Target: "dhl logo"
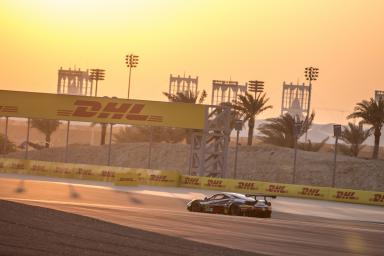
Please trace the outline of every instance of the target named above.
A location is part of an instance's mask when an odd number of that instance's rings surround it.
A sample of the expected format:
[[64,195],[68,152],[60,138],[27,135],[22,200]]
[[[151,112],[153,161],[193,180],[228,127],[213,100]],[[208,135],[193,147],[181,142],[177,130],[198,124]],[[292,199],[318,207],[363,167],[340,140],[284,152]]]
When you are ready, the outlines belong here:
[[16,106],[0,106],[0,112],[10,113],[14,113],[18,112],[18,107]]
[[115,172],[113,171],[104,170],[101,172],[101,176],[106,177],[115,177]]
[[134,121],[136,121],[163,122],[163,116],[145,115],[141,114],[141,113],[145,106],[145,104],[138,104],[109,102],[105,104],[95,100],[77,100],[73,103],[76,107],[75,110],[57,110],[57,114],[60,116],[68,116],[88,118],[97,118],[104,119],[109,118],[118,120],[123,119]]
[[369,199],[369,201],[374,202],[384,202],[384,194],[374,194],[372,198]]
[[168,181],[167,176],[163,175],[156,175],[152,174],[151,176],[150,174],[150,179],[149,179],[150,181],[163,182],[168,182],[169,180]]
[[76,170],[76,174],[83,175],[92,175],[92,171],[91,169],[87,169],[79,168]]
[[127,177],[121,177],[120,176],[119,181],[124,182],[135,182],[137,181],[133,178]]
[[278,193],[285,194],[283,193],[288,193],[288,192],[285,188],[286,186],[279,185],[275,185],[271,184],[266,190],[267,192]]
[[200,183],[200,179],[198,178],[185,177],[184,182],[184,184],[192,185],[196,185],[198,186],[202,183]]
[[72,174],[72,170],[68,168],[62,167],[56,167],[54,172],[64,174]]
[[12,163],[11,168],[14,169],[24,169],[25,168],[24,164],[20,163]]
[[257,187],[255,187],[255,183],[253,182],[238,182],[237,186],[235,187],[239,189],[250,190],[257,190]]
[[355,195],[356,193],[352,191],[353,192],[345,191],[337,191],[336,194],[336,196],[333,196],[337,199],[345,199],[354,200],[358,200],[359,198]]
[[45,166],[41,165],[32,165],[31,170],[34,171],[45,171],[45,169],[46,171]]
[[299,194],[307,196],[311,196],[320,197],[324,195],[320,194],[320,189],[313,188],[303,187],[301,191],[297,194]]
[[223,185],[223,181],[221,180],[216,180],[208,179],[206,186],[211,187],[216,187],[221,188],[226,186]]

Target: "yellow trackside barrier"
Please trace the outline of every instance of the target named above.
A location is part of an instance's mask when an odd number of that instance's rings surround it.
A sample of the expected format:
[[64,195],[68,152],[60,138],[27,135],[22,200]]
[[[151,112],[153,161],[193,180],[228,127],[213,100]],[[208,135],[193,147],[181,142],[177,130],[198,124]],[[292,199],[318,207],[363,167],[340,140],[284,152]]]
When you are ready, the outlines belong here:
[[74,172],[73,169],[73,164],[67,163],[52,163],[52,165],[50,169],[51,176],[55,177],[64,178],[75,178]]
[[285,196],[289,196],[290,193],[293,193],[292,187],[290,187],[290,184],[272,183],[268,182],[264,182],[262,186],[262,190],[260,192],[265,194],[272,195]]
[[329,194],[328,199],[333,201],[337,201],[353,203],[368,203],[369,197],[368,199],[369,196],[367,191],[355,190],[349,189],[329,188]]
[[297,197],[304,198],[336,201],[352,203],[369,204],[384,206],[384,192],[355,190],[351,189],[336,188],[266,182],[205,177],[181,175],[176,171],[167,171],[104,166],[81,164],[51,162],[19,159],[0,158],[0,172],[48,176],[52,177],[94,180],[112,182],[117,185],[128,186],[143,184],[158,186],[166,186],[196,188],[212,190],[229,191],[244,193],[262,193],[271,195]]
[[384,192],[376,192],[368,191],[367,193],[368,199],[367,203],[370,204],[372,204],[384,206]]
[[138,180],[139,184],[142,184],[158,186],[179,186],[179,183],[180,175],[178,171],[163,171],[159,170],[139,169],[135,169],[138,176]]
[[29,167],[27,173],[32,175],[51,176],[52,176],[52,169],[53,163],[49,162],[39,161],[33,160],[29,160]]
[[121,186],[136,186],[138,185],[138,181],[136,172],[134,171],[129,171],[124,173],[120,172],[116,173],[114,177],[114,185]]
[[302,185],[288,185],[288,194],[289,196],[305,198],[314,199],[318,199],[327,200],[329,191],[329,187],[321,187]]
[[230,184],[231,184],[230,189],[231,191],[236,192],[252,194],[253,193],[260,193],[262,190],[264,186],[264,183],[262,182],[257,181],[241,180],[229,180]]
[[0,161],[0,165],[2,172],[9,173],[15,173],[26,174],[28,171],[28,167],[29,161],[27,160],[21,159],[1,158]]
[[201,177],[202,179],[201,188],[206,189],[219,190],[226,191],[230,190],[231,187],[231,183],[229,179],[218,178],[208,177]]
[[202,184],[203,177],[197,176],[188,176],[182,175],[180,179],[180,186],[182,187],[197,188],[201,188]]

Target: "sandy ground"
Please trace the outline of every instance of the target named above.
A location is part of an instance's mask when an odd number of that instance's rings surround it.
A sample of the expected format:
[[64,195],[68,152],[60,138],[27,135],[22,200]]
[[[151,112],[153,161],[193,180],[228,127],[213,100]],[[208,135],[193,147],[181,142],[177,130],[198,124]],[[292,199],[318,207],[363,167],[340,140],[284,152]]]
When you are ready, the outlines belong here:
[[[238,162],[238,178],[285,183],[290,183],[292,179],[293,159],[293,150],[291,149],[262,144],[258,144],[251,147],[245,146],[239,147]],[[337,160],[336,187],[380,191],[384,191],[384,160],[367,160],[339,155]],[[333,168],[333,154],[324,152],[312,152],[298,151],[297,160],[297,184],[303,184],[321,186],[330,186]],[[188,174],[190,146],[185,144],[154,143],[152,148],[151,169],[178,170],[184,174]],[[131,143],[127,144],[112,144],[111,164],[117,166],[148,168],[149,143]],[[70,145],[68,161],[75,163],[85,163],[103,165],[107,163],[108,146]],[[64,162],[64,148],[52,148],[39,151],[29,151],[29,159]],[[234,159],[234,148],[230,147],[228,160],[229,170],[227,177],[233,177]],[[24,152],[9,153],[9,157],[24,158]]]

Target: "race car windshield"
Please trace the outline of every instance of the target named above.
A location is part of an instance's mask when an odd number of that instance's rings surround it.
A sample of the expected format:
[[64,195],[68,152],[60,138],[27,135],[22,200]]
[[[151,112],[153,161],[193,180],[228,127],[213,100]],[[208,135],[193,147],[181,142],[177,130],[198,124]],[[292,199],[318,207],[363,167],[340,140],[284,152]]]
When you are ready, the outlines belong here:
[[232,195],[232,196],[240,199],[253,200],[254,200],[254,199],[250,197],[246,197],[245,195],[241,194],[234,193],[230,195]]

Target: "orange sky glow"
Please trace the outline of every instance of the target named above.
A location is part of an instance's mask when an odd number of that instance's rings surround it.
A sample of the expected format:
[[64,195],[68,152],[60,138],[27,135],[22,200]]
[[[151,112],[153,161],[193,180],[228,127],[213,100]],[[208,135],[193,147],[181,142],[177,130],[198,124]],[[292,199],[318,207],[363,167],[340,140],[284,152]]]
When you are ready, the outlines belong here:
[[274,108],[262,114],[259,118],[273,117],[280,114],[282,86],[283,81],[304,83],[304,67],[313,66],[320,68],[319,80],[314,82],[312,106],[317,115],[315,123],[346,123],[345,116],[351,112],[356,102],[373,97],[375,90],[384,90],[383,70],[384,66],[384,1],[376,0],[241,0],[237,1],[215,0],[192,0],[188,1],[168,0],[120,0],[1,0],[0,5],[0,29],[1,33],[0,62],[0,89],[56,93],[58,68],[106,68],[106,80],[99,83],[99,96],[115,96],[123,98],[127,95],[128,72],[124,62],[125,55],[132,53],[140,55],[139,66],[132,72],[131,98],[166,101],[161,92],[168,90],[169,74],[199,76],[199,90],[206,89],[209,95],[206,103],[210,103],[211,80],[234,80],[243,84],[249,80],[265,80],[265,89]]

